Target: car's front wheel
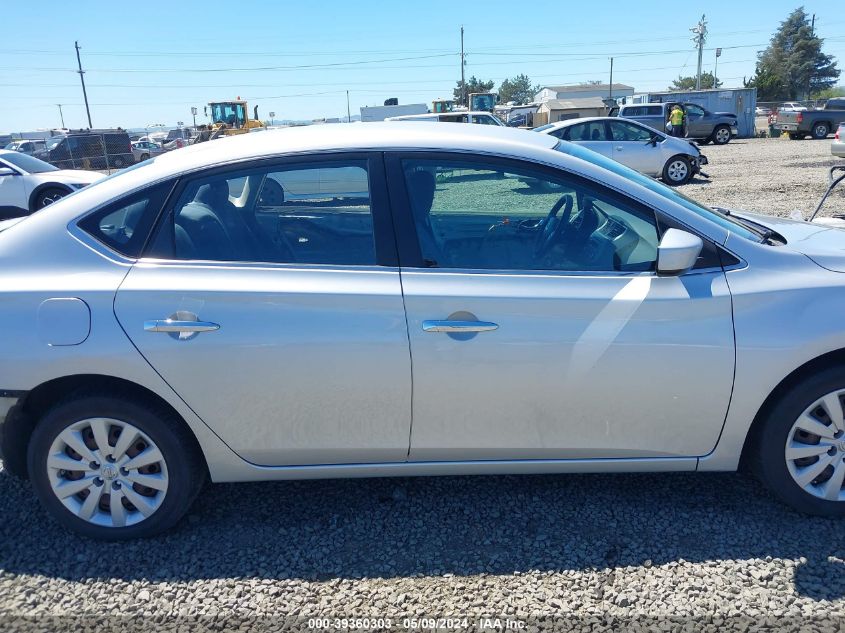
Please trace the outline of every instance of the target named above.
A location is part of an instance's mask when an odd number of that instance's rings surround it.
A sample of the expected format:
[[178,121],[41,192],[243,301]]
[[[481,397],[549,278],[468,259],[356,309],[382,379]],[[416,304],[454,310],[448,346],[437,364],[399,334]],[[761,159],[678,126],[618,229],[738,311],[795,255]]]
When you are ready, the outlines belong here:
[[205,465],[190,434],[172,414],[162,408],[146,406],[138,402],[94,394],[66,401],[52,408],[38,423],[33,433],[28,449],[28,471],[36,492],[46,509],[61,525],[83,536],[111,540],[119,540],[150,536],[172,527],[186,512],[205,480]]
[[692,170],[690,161],[686,157],[678,155],[669,159],[664,166],[662,177],[663,181],[668,184],[673,186],[682,185],[688,182],[692,176]]
[[777,497],[801,512],[829,516],[845,516],[845,408],[845,368],[832,368],[813,375],[794,387],[778,401],[757,431],[752,450],[752,468],[758,476]]
[[724,125],[720,125],[715,128],[712,135],[712,139],[715,144],[719,145],[723,145],[728,143],[731,139],[731,132],[730,127]]
[[68,195],[69,192],[65,189],[57,187],[49,187],[38,193],[33,205],[33,211],[37,211]]

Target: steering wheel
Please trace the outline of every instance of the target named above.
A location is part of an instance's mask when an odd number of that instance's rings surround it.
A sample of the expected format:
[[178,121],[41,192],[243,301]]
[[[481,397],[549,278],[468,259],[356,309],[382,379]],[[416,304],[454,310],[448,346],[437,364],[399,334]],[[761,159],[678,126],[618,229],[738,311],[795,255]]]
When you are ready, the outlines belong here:
[[[542,228],[537,235],[534,246],[534,258],[538,259],[545,256],[562,235],[565,229],[569,224],[573,207],[573,201],[571,195],[563,194],[551,209],[547,217],[541,224]],[[562,207],[563,211],[561,218],[557,220],[557,216]]]

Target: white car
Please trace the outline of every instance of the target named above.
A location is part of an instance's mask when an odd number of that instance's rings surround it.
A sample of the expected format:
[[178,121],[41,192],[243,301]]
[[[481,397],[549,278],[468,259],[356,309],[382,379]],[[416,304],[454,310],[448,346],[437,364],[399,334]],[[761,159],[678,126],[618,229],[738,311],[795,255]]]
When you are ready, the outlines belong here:
[[78,170],[62,170],[39,159],[16,151],[0,150],[0,219],[4,220],[28,215],[79,189],[104,177],[98,172]]
[[780,111],[796,112],[800,112],[807,111],[807,107],[798,102],[785,102],[777,109]]
[[539,127],[533,130],[575,143],[619,162],[646,175],[660,178],[669,185],[681,185],[687,183],[708,161],[701,153],[698,146],[686,139],[673,137],[637,122],[615,117],[595,117],[562,121]]
[[385,121],[401,121],[436,122],[463,123],[469,123],[485,125],[502,126],[506,125],[502,121],[490,113],[485,111],[454,111],[443,113],[433,113],[414,115],[405,115],[386,118]]
[[165,151],[163,147],[159,144],[151,141],[137,141],[132,143],[132,150],[133,156],[136,162],[142,162],[153,156],[157,156]]

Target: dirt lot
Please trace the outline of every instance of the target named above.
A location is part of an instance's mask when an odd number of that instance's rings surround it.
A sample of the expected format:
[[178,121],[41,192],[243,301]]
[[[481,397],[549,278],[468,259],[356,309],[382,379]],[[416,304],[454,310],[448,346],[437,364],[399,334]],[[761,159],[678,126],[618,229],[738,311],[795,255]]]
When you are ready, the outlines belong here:
[[[707,145],[700,147],[711,163],[705,167],[705,172],[711,177],[709,181],[700,177],[681,188],[684,193],[709,205],[715,205],[783,216],[789,216],[793,210],[800,210],[805,217],[812,212],[827,187],[829,167],[835,164],[845,164],[845,160],[831,156],[830,152],[831,140],[819,141],[813,140],[793,141],[781,138],[767,139],[737,139],[724,146]],[[826,214],[835,207],[845,213],[845,187],[841,187],[839,197],[826,203]]]
[[[357,626],[333,617],[385,617],[394,630],[431,630],[436,623],[405,619],[422,616],[457,617],[453,624],[478,628],[480,616],[518,619],[524,631],[556,630],[841,631],[845,621],[845,521],[804,517],[775,502],[752,478],[736,474],[682,474],[507,477],[326,481],[208,486],[188,518],[170,533],[149,541],[107,544],[85,541],[63,532],[40,510],[29,485],[0,471],[0,631],[195,631],[303,629],[348,630]],[[683,190],[704,202],[786,215],[795,208],[808,214],[824,189],[830,142],[771,140],[740,140],[723,147],[706,146],[712,181],[697,180]],[[312,617],[330,618],[315,627]],[[486,630],[504,630],[502,621]]]

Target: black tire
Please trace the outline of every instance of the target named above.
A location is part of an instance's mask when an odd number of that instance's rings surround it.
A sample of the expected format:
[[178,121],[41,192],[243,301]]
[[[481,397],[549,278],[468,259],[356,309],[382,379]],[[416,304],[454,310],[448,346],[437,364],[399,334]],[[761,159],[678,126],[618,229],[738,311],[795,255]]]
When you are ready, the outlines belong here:
[[149,159],[150,157],[151,156],[147,153],[142,153],[140,156],[140,161],[142,162]]
[[715,145],[723,145],[729,143],[731,139],[731,134],[730,127],[726,125],[719,125],[714,128],[711,138]]
[[38,211],[67,195],[70,193],[68,190],[60,187],[47,187],[39,192],[34,201],[32,211]]
[[[688,183],[693,176],[691,164],[688,158],[681,155],[676,155],[668,160],[664,166],[662,174],[662,180],[667,184],[671,186],[679,186]],[[685,170],[683,177],[678,178],[679,168],[676,164],[682,165]]]
[[788,136],[790,140],[802,140],[804,136],[798,133],[788,133]]
[[830,128],[827,123],[821,122],[814,125],[811,134],[814,139],[820,140],[826,138],[830,132]]
[[126,161],[120,156],[114,156],[111,162],[111,165],[116,168],[122,168],[126,165]]
[[[836,390],[845,388],[845,368],[834,367],[812,375],[796,385],[775,403],[767,417],[757,428],[750,447],[749,462],[752,471],[775,496],[788,505],[802,513],[824,516],[845,517],[845,501],[830,501],[814,496],[802,489],[789,472],[785,455],[786,443],[793,425],[800,415],[819,398]],[[845,460],[845,451],[840,449],[838,458]],[[845,437],[840,437],[841,441],[845,442]]]
[[[58,523],[69,530],[83,536],[103,540],[124,540],[152,536],[173,527],[187,512],[206,479],[207,473],[205,463],[194,438],[181,421],[164,408],[142,404],[129,397],[124,399],[94,393],[78,395],[53,407],[38,422],[30,440],[27,457],[29,477],[42,504]],[[47,459],[53,440],[70,425],[91,418],[110,418],[131,424],[149,437],[162,454],[168,475],[168,487],[160,506],[151,514],[132,525],[121,527],[96,525],[81,518],[65,507],[54,493],[48,474]]]

